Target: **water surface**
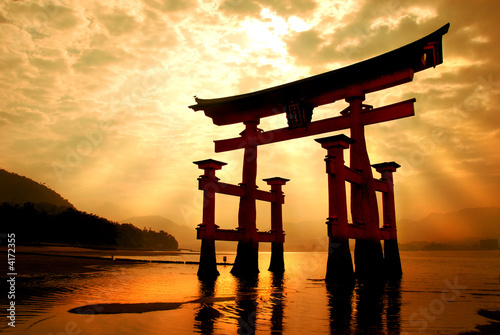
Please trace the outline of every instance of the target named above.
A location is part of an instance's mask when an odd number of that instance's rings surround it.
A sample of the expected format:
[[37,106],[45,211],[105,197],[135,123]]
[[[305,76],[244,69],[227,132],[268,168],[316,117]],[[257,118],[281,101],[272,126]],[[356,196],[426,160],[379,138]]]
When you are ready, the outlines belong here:
[[[197,265],[152,263],[100,266],[100,272],[55,275],[46,273],[18,276],[16,301],[17,307],[16,329],[6,327],[5,318],[0,326],[1,332],[21,334],[237,334],[402,334],[425,333],[456,334],[462,331],[471,330],[478,324],[485,324],[489,321],[476,313],[480,309],[500,309],[500,251],[432,251],[426,252],[401,252],[404,276],[400,283],[387,283],[385,287],[371,288],[357,285],[351,290],[329,287],[323,281],[325,271],[327,254],[322,252],[298,253],[285,253],[286,270],[284,276],[274,276],[267,270],[271,253],[260,253],[260,275],[254,281],[240,281],[229,273],[231,266],[219,266],[220,277],[213,283],[201,283],[196,277]],[[188,261],[197,259],[197,255],[156,256],[155,259]],[[235,253],[220,253],[218,257],[226,256],[229,262],[234,261]]]

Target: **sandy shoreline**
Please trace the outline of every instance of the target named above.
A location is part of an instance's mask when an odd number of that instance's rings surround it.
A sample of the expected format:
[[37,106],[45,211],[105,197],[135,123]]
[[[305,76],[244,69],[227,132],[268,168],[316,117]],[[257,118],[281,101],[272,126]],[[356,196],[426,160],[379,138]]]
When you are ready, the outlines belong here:
[[[16,271],[20,277],[35,275],[54,274],[71,275],[102,271],[114,266],[121,266],[125,264],[135,264],[130,261],[122,261],[120,257],[134,256],[139,257],[157,255],[176,255],[182,253],[177,251],[171,252],[159,252],[139,250],[96,250],[83,248],[54,246],[34,247],[25,247],[21,246],[16,248]],[[176,301],[163,303],[103,304],[93,307],[94,312],[98,309],[101,314],[143,313],[155,311],[179,309],[187,301]],[[462,335],[491,334],[500,334],[500,311],[486,310],[479,310],[477,314],[484,317],[484,323],[476,326],[474,330],[459,333]],[[0,251],[2,257],[7,257],[6,248],[2,247]],[[85,311],[87,306],[80,306],[79,314]],[[111,256],[115,256],[115,260],[111,260]]]
[[[192,252],[170,251],[126,250],[101,250],[78,247],[60,246],[17,246],[15,256],[15,270],[19,275],[26,274],[55,273],[76,273],[100,271],[99,267],[105,265],[119,265],[135,263],[164,263],[187,264],[198,264],[194,261],[156,260],[146,260],[152,256],[175,256],[185,254],[198,254]],[[0,247],[0,254],[7,258],[7,247]],[[141,257],[138,259],[132,259],[127,257]]]
[[[19,276],[45,273],[60,274],[79,273],[100,271],[99,267],[105,265],[118,265],[131,262],[117,259],[117,256],[149,256],[152,252],[127,250],[122,251],[108,250],[98,250],[74,247],[48,246],[39,247],[29,246],[17,246],[15,256],[15,271]],[[7,259],[7,247],[1,247],[0,251]],[[161,255],[172,255],[177,253],[162,252]],[[153,254],[158,256],[158,253]]]
[[[132,256],[173,255],[177,255],[185,253],[180,251],[156,251],[133,249],[116,250],[104,249],[96,249],[80,247],[66,246],[20,246],[16,247],[16,253],[37,253],[44,254],[67,255],[88,255],[101,257],[122,256]],[[6,247],[2,247],[0,251],[6,251]]]

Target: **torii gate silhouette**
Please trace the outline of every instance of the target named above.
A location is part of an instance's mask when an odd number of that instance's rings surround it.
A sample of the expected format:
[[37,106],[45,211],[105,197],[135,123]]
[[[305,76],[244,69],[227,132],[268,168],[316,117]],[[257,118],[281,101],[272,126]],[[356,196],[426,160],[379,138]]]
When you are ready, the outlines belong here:
[[[255,276],[258,272],[258,242],[272,242],[272,250],[270,271],[284,272],[283,250],[284,236],[282,224],[282,206],[284,198],[281,188],[289,180],[278,177],[264,179],[272,187],[270,192],[258,190],[256,184],[257,162],[257,146],[350,128],[350,137],[339,135],[316,139],[327,152],[325,160],[328,179],[329,209],[327,224],[329,247],[326,281],[334,283],[352,283],[355,277],[364,280],[400,277],[402,272],[397,239],[393,182],[393,174],[399,166],[395,161],[371,165],[365,143],[364,126],[414,115],[415,98],[379,108],[363,104],[366,94],[412,81],[414,73],[443,63],[442,36],[448,32],[449,23],[431,34],[400,48],[370,59],[342,68],[286,84],[251,93],[216,99],[200,99],[195,96],[196,104],[189,107],[195,111],[202,110],[218,126],[243,123],[245,128],[240,137],[215,141],[215,152],[244,149],[242,184],[236,185],[221,183],[214,172],[227,164],[211,159],[195,162],[204,173],[199,179],[199,189],[204,191],[203,220],[197,229],[197,236],[202,242],[198,276],[202,279],[215,279],[219,274],[216,267],[215,240],[227,240],[238,241],[237,254],[231,273],[236,276]],[[215,224],[215,193],[222,193],[240,197],[238,217],[238,226],[237,230],[221,229]],[[339,116],[311,122],[313,108],[344,99],[349,105]],[[271,202],[271,232],[258,232],[256,227],[256,200]],[[257,128],[261,118],[286,113],[288,128],[265,131]],[[345,181],[350,183],[352,223],[348,223]],[[383,226],[379,228],[379,217],[376,191],[383,193]],[[353,268],[349,246],[349,238],[355,238],[355,274]],[[350,167],[344,165],[343,150],[350,148]],[[381,179],[373,179],[372,166],[381,174]],[[384,239],[384,253],[380,241]]]

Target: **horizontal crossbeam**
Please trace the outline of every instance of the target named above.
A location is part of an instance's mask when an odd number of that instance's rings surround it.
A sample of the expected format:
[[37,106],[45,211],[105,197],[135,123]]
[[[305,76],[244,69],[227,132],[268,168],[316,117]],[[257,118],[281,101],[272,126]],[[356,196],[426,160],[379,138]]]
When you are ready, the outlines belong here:
[[346,166],[345,165],[346,179],[347,181],[358,185],[361,185],[361,180],[362,178],[361,173],[358,172],[351,169]]
[[[239,241],[243,239],[243,230],[219,229],[215,230],[214,240],[233,241]],[[276,232],[257,232],[258,242],[276,242]],[[197,229],[197,239],[202,239],[208,236],[204,229]]]
[[[222,182],[210,182],[203,178],[199,178],[199,189],[203,190],[210,187],[213,192],[228,195],[242,197],[246,195],[245,189],[243,186],[224,183]],[[256,193],[256,199],[262,201],[284,203],[283,197],[276,197],[275,193],[267,191],[257,190]]]
[[[260,133],[257,137],[254,138],[251,144],[256,145],[262,145],[320,134],[350,128],[350,119],[349,114],[345,115],[312,122],[308,125],[307,129],[303,128],[297,128],[292,131],[287,127]],[[412,116],[414,115],[414,105],[415,99],[412,99],[370,110],[365,110],[362,114],[362,121],[363,125],[368,125],[397,119]],[[245,148],[249,144],[246,139],[239,137],[235,138],[215,141],[215,152],[222,152]]]
[[[349,182],[357,185],[361,185],[362,181],[362,177],[361,173],[348,167],[344,165],[345,176],[345,180]],[[375,190],[380,192],[387,193],[388,189],[387,183],[385,181],[377,179],[374,179]],[[330,166],[328,173],[332,173],[333,172],[329,172],[334,170],[333,165],[331,168]],[[329,163],[332,165],[335,163],[331,162]]]
[[380,192],[387,193],[388,189],[387,183],[383,181],[376,179],[374,179],[375,190]]
[[221,182],[210,182],[204,179],[200,179],[199,182],[199,189],[202,190],[209,189],[209,188],[216,193],[235,196],[239,196],[241,197],[245,195],[245,189],[240,186],[236,185],[229,184]]
[[[275,194],[270,192],[260,190],[256,190],[256,200],[271,202],[277,202],[277,200]],[[280,203],[284,203],[283,201],[279,201]]]
[[316,107],[352,97],[352,92],[357,91],[366,94],[402,84],[411,81],[414,73],[428,68],[437,66],[443,62],[442,47],[442,36],[448,32],[449,23],[434,32],[420,39],[402,47],[364,61],[345,67],[288,83],[254,92],[222,98],[212,99],[201,99],[195,96],[196,104],[188,107],[196,111],[203,110],[206,116],[212,118],[213,123],[219,126],[244,122],[249,119],[266,117],[284,113],[288,104],[300,101],[310,107]]
[[[366,239],[366,230],[364,226],[362,225],[353,224],[349,224],[348,227],[348,233],[347,237],[351,239]],[[382,240],[389,240],[391,239],[389,230],[381,228],[379,228],[379,239]],[[335,237],[338,233],[337,232],[337,225],[333,223],[332,228],[332,233]]]

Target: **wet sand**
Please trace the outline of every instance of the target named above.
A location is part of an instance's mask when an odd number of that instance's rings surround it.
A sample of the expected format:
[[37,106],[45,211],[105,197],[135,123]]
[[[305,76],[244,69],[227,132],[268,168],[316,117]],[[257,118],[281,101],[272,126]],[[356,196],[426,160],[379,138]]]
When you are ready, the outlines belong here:
[[[130,261],[120,260],[120,257],[136,256],[167,255],[173,255],[180,254],[180,252],[160,252],[141,250],[100,250],[72,247],[47,246],[43,247],[16,247],[16,272],[21,276],[25,275],[49,273],[54,274],[62,274],[85,273],[99,271],[104,267],[117,265],[130,264]],[[163,302],[139,304],[107,304],[80,306],[69,311],[78,314],[83,314],[87,313],[98,314],[146,313],[151,311],[174,310],[187,303],[200,302],[198,301],[176,301],[172,302]],[[500,310],[486,310],[482,309],[477,311],[484,321],[477,325],[474,330],[459,333],[463,335],[492,334],[500,334]],[[6,247],[1,247],[0,252],[6,258]]]
[[484,317],[488,319],[489,323],[484,325],[476,325],[476,331],[463,332],[459,335],[468,335],[491,334],[500,334],[500,310],[488,310],[480,309],[477,314]]
[[234,297],[222,297],[216,298],[212,297],[208,297],[182,302],[166,302],[144,303],[112,303],[88,305],[75,308],[69,310],[70,313],[79,314],[111,314],[134,313],[144,313],[148,312],[170,310],[179,308],[183,305],[192,303],[199,304],[212,304],[216,302],[235,301],[237,297],[233,296]]
[[[59,273],[63,274],[72,273],[82,273],[99,271],[99,267],[105,265],[120,265],[132,262],[142,262],[139,260],[132,260],[125,258],[128,256],[144,256],[145,258],[149,256],[170,255],[177,255],[181,253],[177,251],[163,251],[159,252],[155,251],[135,250],[100,250],[76,247],[54,246],[43,246],[39,247],[31,246],[19,246],[16,248],[15,261],[15,271],[18,275],[29,274],[52,273]],[[1,247],[0,252],[6,257],[7,247]]]
[[[65,255],[72,255],[76,256],[81,255],[88,255],[101,257],[122,256],[136,256],[169,255],[178,255],[184,253],[180,251],[156,251],[137,249],[126,249],[122,250],[108,249],[103,248],[99,249],[79,247],[65,246],[18,246],[15,252],[22,253],[37,253],[42,254]],[[5,247],[0,249],[5,251]]]

